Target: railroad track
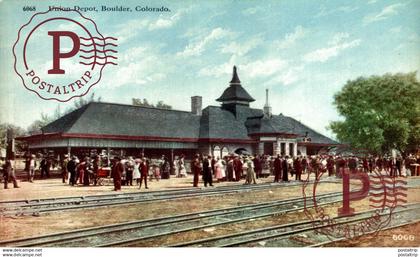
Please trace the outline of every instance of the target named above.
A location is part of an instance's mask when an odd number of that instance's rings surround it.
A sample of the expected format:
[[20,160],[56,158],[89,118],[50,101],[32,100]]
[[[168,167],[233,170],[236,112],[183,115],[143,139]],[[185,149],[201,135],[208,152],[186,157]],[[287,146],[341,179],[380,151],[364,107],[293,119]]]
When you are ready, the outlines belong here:
[[[280,225],[236,233],[213,237],[171,245],[169,247],[300,247],[304,246],[317,247],[325,245],[335,241],[347,240],[342,237],[335,239],[331,236],[327,236],[316,232],[317,229],[327,228],[329,224],[314,224],[314,221],[307,221],[298,222]],[[413,204],[397,210],[392,213],[396,216],[391,221],[392,223],[388,225],[388,229],[414,223],[420,221],[416,216],[420,208],[420,204]],[[350,217],[334,217],[335,224],[342,225],[347,225],[366,220],[371,217],[375,210],[369,210]],[[385,213],[380,216],[390,215]],[[374,233],[374,230],[369,233]]]
[[[43,213],[85,208],[92,208],[115,205],[125,204],[142,203],[154,201],[161,201],[204,196],[218,196],[221,194],[231,194],[247,192],[255,190],[263,190],[280,187],[286,187],[301,186],[301,183],[291,183],[287,184],[271,183],[264,183],[266,184],[224,186],[212,188],[200,189],[195,188],[191,189],[178,189],[157,191],[141,192],[136,192],[120,194],[114,194],[98,195],[74,197],[68,197],[52,198],[28,200],[8,201],[0,202],[0,216],[12,216],[35,215],[39,215]],[[334,183],[333,181],[328,183]]]
[[[309,247],[313,247],[311,248],[318,247],[322,247],[326,246],[330,244],[344,241],[349,240],[348,238],[344,237],[340,237],[331,240],[331,239],[327,241],[327,240],[322,241],[306,246]],[[382,231],[398,228],[405,226],[414,224],[418,222],[420,222],[420,219],[416,219],[418,220],[412,220],[408,222],[403,223],[399,223],[395,225],[389,226],[381,230]],[[370,235],[376,233],[376,231],[372,231],[364,234],[364,236],[366,235]]]
[[[91,228],[77,230],[61,233],[57,233],[35,237],[4,241],[0,241],[0,246],[27,247],[95,247],[126,246],[135,245],[147,239],[153,239],[168,235],[216,226],[228,224],[245,222],[250,220],[282,215],[289,212],[302,211],[304,208],[303,198],[299,197],[294,199],[274,201],[248,205],[190,213],[123,223]],[[328,193],[317,196],[317,204],[321,206],[340,202],[342,197],[340,193]]]

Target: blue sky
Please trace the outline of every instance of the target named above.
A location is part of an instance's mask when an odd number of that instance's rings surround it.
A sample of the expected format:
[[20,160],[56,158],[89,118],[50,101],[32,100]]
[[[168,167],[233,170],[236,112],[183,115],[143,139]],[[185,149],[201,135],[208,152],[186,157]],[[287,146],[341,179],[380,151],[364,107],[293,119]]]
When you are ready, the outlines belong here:
[[[95,20],[101,33],[105,36],[114,36],[118,38],[118,66],[105,66],[102,81],[91,90],[104,101],[130,104],[133,97],[145,98],[154,103],[161,100],[177,109],[190,110],[190,95],[202,95],[204,106],[220,104],[214,100],[219,97],[230,81],[233,65],[237,65],[242,85],[256,100],[251,107],[263,108],[265,89],[270,89],[270,101],[275,115],[281,113],[294,117],[322,133],[333,136],[326,128],[330,121],[340,119],[332,103],[333,96],[348,81],[358,77],[391,73],[416,71],[420,69],[420,1],[307,1],[222,1],[215,1],[124,1],[125,6],[167,7],[172,11],[163,13],[149,12],[84,12],[86,16]],[[33,93],[25,89],[13,70],[13,58],[11,49],[20,26],[27,22],[33,13],[22,11],[22,7],[27,5],[36,6],[37,11],[43,11],[50,5],[57,5],[57,1],[20,1],[0,0],[0,104],[1,110],[0,121],[26,127],[43,113],[52,113],[59,104],[62,110],[73,104],[42,100]],[[59,1],[62,7],[82,6],[115,6],[114,1]],[[40,50],[39,54],[47,56],[52,54]]]

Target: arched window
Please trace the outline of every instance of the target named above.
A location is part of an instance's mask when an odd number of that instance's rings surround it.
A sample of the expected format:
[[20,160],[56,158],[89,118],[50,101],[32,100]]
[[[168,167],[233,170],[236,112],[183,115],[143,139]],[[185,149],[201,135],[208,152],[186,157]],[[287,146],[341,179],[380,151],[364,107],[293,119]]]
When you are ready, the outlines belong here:
[[221,152],[220,147],[216,145],[215,147],[214,145],[213,152],[213,156],[215,157],[219,157],[221,156]]
[[221,153],[221,157],[223,158],[225,156],[229,155],[229,151],[227,147],[223,147]]

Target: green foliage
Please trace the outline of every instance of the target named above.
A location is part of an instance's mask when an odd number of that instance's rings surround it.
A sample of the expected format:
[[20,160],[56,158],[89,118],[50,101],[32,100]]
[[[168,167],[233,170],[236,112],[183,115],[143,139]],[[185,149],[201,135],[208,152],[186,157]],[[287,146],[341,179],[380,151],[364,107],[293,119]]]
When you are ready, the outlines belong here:
[[29,126],[27,130],[29,134],[36,134],[41,132],[41,128],[45,126],[54,120],[54,118],[53,118],[48,115],[44,113],[41,113],[41,119],[36,120]]
[[139,98],[132,98],[132,105],[146,107],[157,108],[162,109],[166,109],[171,110],[172,108],[172,106],[166,104],[162,101],[157,101],[159,102],[155,105],[148,102],[145,98],[142,100]]
[[66,113],[68,113],[74,110],[78,109],[91,102],[99,102],[101,101],[101,97],[98,97],[95,101],[95,93],[92,93],[89,98],[81,97],[77,98],[74,102],[74,107],[69,109],[68,109]]
[[82,107],[87,104],[91,102],[99,102],[101,101],[101,97],[96,98],[95,100],[95,95],[93,92],[88,98],[82,97],[78,98],[74,102],[74,106],[67,109],[63,112],[61,110],[60,105],[57,105],[56,109],[54,110],[54,114],[51,116],[47,114],[43,113],[41,113],[41,119],[36,120],[29,126],[27,130],[28,130],[29,134],[36,134],[41,132],[41,128],[52,122],[73,111]]
[[420,139],[420,102],[418,98],[420,95],[420,85],[416,78],[416,73],[409,73],[407,74],[388,74],[381,76],[372,76],[368,78],[361,77],[353,81],[348,81],[341,91],[334,96],[334,104],[337,108],[339,113],[344,117],[344,121],[335,121],[330,124],[330,128],[341,142],[347,143],[356,148],[363,148],[375,153],[384,153],[388,152],[392,149],[396,149],[403,153],[415,151],[419,147]]
[[[7,136],[9,130],[9,136],[12,137],[16,137],[25,135],[26,131],[22,128],[14,125],[5,123],[1,123],[0,126],[0,148],[2,148],[6,149],[7,143]],[[23,150],[25,146],[23,142],[21,142],[17,141],[15,146],[17,151],[21,151]]]

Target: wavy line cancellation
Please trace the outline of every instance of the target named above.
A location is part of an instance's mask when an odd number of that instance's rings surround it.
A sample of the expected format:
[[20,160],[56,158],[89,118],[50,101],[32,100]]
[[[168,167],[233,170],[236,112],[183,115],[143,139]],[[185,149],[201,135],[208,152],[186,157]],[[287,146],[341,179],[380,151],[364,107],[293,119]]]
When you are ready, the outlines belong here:
[[93,62],[87,63],[83,62],[79,62],[80,64],[89,65],[97,64],[98,65],[108,65],[106,64],[119,65],[113,62],[104,62],[106,63]]
[[[377,205],[369,204],[369,207],[371,207],[375,209],[389,207],[387,208],[392,208],[397,206],[395,205],[391,205],[387,204],[381,205]],[[401,204],[400,206],[402,206]]]
[[385,202],[390,203],[405,202],[407,202],[407,200],[405,199],[396,198],[395,200],[385,199],[378,200],[374,199],[369,199],[370,202],[377,203]]
[[84,56],[80,55],[79,57],[84,59],[88,59],[95,58],[95,57],[99,59],[108,59],[106,58],[118,59],[117,57],[111,56],[104,56],[106,57],[97,56],[91,55],[93,56]]
[[389,197],[393,197],[400,196],[407,197],[407,194],[402,192],[398,192],[394,193],[369,193],[370,196],[375,197],[382,197],[382,199],[384,195],[388,196]]
[[94,43],[89,44],[85,44],[81,43],[79,44],[86,47],[94,46],[93,45],[101,47],[104,47],[109,45],[117,47],[118,46],[117,44],[109,43],[101,44],[97,43],[93,44]]
[[112,40],[118,40],[117,38],[111,37],[107,37],[103,38],[95,37],[87,38],[83,37],[79,37],[80,39],[85,40],[89,40],[96,39],[104,41],[109,39]]
[[[109,52],[118,53],[118,51],[110,49],[102,51],[100,50],[96,50],[96,52],[103,53]],[[90,50],[86,50],[80,49],[80,51],[86,53],[90,53],[95,51],[94,49]]]
[[403,191],[407,191],[407,188],[405,187],[400,186],[390,187],[387,186],[379,187],[370,186],[370,190],[382,190],[386,189],[388,191],[397,191],[401,190]]

